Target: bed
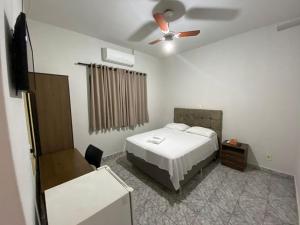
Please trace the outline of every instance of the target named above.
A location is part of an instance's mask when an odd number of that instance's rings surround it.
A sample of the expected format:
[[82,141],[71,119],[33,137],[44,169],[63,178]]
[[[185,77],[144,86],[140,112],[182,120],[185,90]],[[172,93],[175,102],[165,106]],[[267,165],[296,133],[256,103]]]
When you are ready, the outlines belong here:
[[[216,157],[220,145],[220,141],[222,137],[222,111],[218,110],[186,109],[182,108],[174,108],[174,123],[183,123],[192,126],[198,126],[213,129],[216,133],[216,135],[211,137],[206,137],[177,130],[166,127],[159,129],[136,135],[127,138],[125,147],[127,158],[135,166],[164,186],[171,190],[176,191]],[[149,137],[157,136],[164,137],[165,140],[159,144],[148,143]]]

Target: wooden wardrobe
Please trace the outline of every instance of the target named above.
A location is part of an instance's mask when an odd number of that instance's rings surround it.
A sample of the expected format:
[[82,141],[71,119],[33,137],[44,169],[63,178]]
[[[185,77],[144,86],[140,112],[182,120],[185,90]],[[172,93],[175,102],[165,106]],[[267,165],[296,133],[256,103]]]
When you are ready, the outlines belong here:
[[37,141],[40,142],[36,145],[40,147],[40,154],[44,154],[67,149],[74,148],[72,127],[72,123],[70,99],[68,76],[60,75],[36,73],[29,73],[30,93],[33,102],[32,106],[36,113],[36,123],[38,127]]

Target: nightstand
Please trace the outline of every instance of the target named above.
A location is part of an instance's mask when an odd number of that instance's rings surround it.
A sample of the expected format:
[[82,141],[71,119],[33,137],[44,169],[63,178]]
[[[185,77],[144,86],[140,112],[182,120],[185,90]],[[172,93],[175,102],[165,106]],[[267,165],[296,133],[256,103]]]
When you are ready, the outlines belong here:
[[226,142],[228,141],[224,141],[222,144],[222,148],[220,152],[221,158],[221,162],[222,164],[237,170],[244,171],[247,165],[247,158],[249,145],[244,143],[238,143],[238,145],[231,145]]

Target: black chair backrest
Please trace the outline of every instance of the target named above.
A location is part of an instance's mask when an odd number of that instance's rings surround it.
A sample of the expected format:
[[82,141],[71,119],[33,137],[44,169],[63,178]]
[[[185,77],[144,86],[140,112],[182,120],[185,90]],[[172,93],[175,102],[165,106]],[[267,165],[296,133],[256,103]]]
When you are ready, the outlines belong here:
[[103,151],[96,147],[92,145],[89,145],[87,149],[86,148],[85,158],[89,163],[89,164],[93,165],[97,168],[100,167],[101,163],[102,155],[103,155]]

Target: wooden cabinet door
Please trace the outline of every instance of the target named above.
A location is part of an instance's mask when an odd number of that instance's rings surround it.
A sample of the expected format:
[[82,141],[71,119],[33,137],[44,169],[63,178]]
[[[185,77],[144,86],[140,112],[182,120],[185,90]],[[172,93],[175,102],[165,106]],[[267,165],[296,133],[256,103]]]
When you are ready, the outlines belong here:
[[38,125],[41,153],[43,154],[71,148],[74,148],[73,139],[72,124],[70,100],[68,77],[63,75],[43,74],[37,73],[35,74],[29,73],[30,88],[32,93],[34,94],[36,102],[36,108],[38,121]]

